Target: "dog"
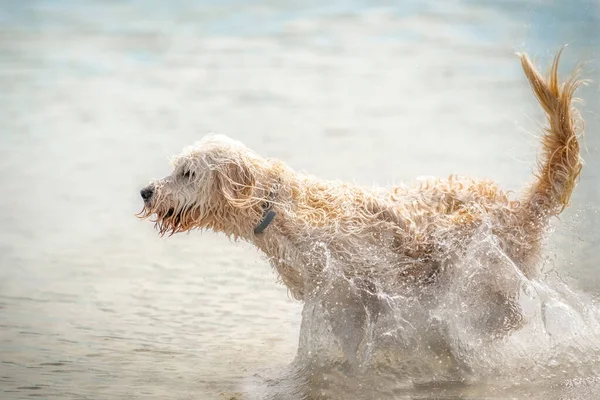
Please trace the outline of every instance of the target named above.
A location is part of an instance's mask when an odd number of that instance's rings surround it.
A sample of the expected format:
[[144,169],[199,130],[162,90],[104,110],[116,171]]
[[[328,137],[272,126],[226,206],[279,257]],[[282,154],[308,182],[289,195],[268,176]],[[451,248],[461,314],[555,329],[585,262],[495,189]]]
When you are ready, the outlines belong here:
[[[343,336],[348,327],[360,330],[369,316],[369,307],[376,312],[376,306],[361,308],[360,304],[373,304],[374,292],[407,293],[415,287],[431,285],[461,256],[462,245],[484,221],[489,223],[500,247],[530,280],[538,276],[542,244],[549,222],[567,207],[582,168],[578,139],[583,132],[583,122],[574,104],[574,93],[582,83],[577,69],[561,84],[558,73],[561,50],[555,57],[547,77],[542,76],[526,54],[518,54],[526,77],[547,118],[547,125],[542,136],[538,170],[532,182],[516,200],[492,181],[453,176],[446,179],[433,179],[411,186],[399,186],[374,190],[339,181],[330,181],[299,173],[279,160],[261,157],[239,142],[222,135],[210,134],[175,158],[171,174],[148,185],[140,191],[144,206],[138,217],[152,220],[162,236],[199,229],[220,232],[234,239],[250,242],[264,253],[293,298],[303,300],[322,285],[324,272],[331,257],[335,257],[347,284],[336,287],[335,292],[327,301],[335,333]],[[511,320],[510,329],[517,329],[522,323],[516,298],[518,289],[513,284],[495,284],[488,286],[489,296],[500,307],[504,304]],[[360,337],[346,336],[345,352],[350,354],[358,348]],[[356,307],[341,308],[334,307],[341,301],[355,303]]]

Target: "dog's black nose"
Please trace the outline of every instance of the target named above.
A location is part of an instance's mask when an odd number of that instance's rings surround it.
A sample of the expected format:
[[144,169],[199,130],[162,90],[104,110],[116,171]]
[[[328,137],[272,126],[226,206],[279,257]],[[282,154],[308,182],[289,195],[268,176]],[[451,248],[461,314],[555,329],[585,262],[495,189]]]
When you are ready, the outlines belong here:
[[150,200],[152,196],[154,191],[152,187],[151,188],[150,186],[145,188],[140,191],[140,194],[143,200],[146,202]]

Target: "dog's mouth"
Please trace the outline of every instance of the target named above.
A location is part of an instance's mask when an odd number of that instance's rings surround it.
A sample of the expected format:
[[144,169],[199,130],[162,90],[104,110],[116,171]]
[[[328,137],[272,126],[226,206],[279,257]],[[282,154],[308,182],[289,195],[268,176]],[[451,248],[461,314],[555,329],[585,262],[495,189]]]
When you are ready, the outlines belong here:
[[155,219],[152,220],[155,222],[155,227],[158,231],[161,236],[168,234],[169,237],[174,234],[185,230],[182,223],[182,216],[181,212],[176,212],[174,208],[169,208],[166,212],[157,214]]
[[146,205],[144,207],[136,216],[141,219],[148,219],[153,222],[155,227],[161,236],[167,234],[170,236],[185,229],[182,223],[182,212],[176,212],[174,207],[169,208],[165,211],[157,210],[151,208]]

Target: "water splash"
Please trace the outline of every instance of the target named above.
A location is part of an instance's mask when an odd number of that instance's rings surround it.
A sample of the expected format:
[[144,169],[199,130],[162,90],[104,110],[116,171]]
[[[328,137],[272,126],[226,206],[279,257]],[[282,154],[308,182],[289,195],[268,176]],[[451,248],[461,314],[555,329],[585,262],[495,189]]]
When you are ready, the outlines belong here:
[[[543,399],[559,396],[573,398],[592,398],[600,395],[600,308],[589,296],[572,291],[554,269],[540,279],[531,280],[524,276],[518,267],[501,249],[489,225],[484,224],[466,245],[466,255],[448,265],[436,283],[398,293],[387,293],[378,282],[369,284],[343,276],[341,262],[322,244],[316,245],[315,251],[321,251],[328,261],[319,283],[305,302],[297,357],[287,369],[257,374],[249,387],[250,398],[273,399],[427,398],[434,395],[489,395],[495,393],[500,397],[510,393]],[[518,294],[513,300],[496,294],[492,288],[503,288]]]

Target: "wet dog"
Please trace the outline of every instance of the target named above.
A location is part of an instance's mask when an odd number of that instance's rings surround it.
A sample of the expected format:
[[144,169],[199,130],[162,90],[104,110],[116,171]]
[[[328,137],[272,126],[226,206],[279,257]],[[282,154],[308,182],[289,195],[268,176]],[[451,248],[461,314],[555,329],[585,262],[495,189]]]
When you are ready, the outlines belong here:
[[[173,159],[174,170],[170,175],[151,183],[140,192],[145,206],[139,216],[153,221],[161,234],[171,234],[198,229],[208,229],[250,242],[264,253],[293,297],[301,301],[322,287],[324,271],[334,258],[343,278],[333,285],[324,303],[330,314],[333,332],[338,334],[348,355],[357,349],[361,336],[347,332],[360,331],[366,319],[377,313],[377,292],[409,294],[414,288],[433,284],[460,258],[466,242],[484,222],[489,224],[499,246],[528,278],[536,278],[542,244],[549,221],[560,213],[568,204],[582,167],[578,139],[582,131],[582,122],[573,104],[574,92],[581,83],[576,70],[562,83],[558,75],[559,53],[552,64],[548,76],[542,76],[525,54],[519,54],[524,73],[537,99],[547,116],[547,125],[541,140],[542,151],[537,174],[520,199],[513,199],[492,181],[452,176],[447,179],[430,180],[411,187],[393,187],[373,190],[342,182],[325,180],[299,173],[281,161],[262,157],[238,142],[221,135],[209,135]],[[499,279],[484,287],[494,306],[507,311],[499,314],[504,323],[488,322],[495,329],[515,330],[522,324],[517,298],[519,290],[512,282]]]

